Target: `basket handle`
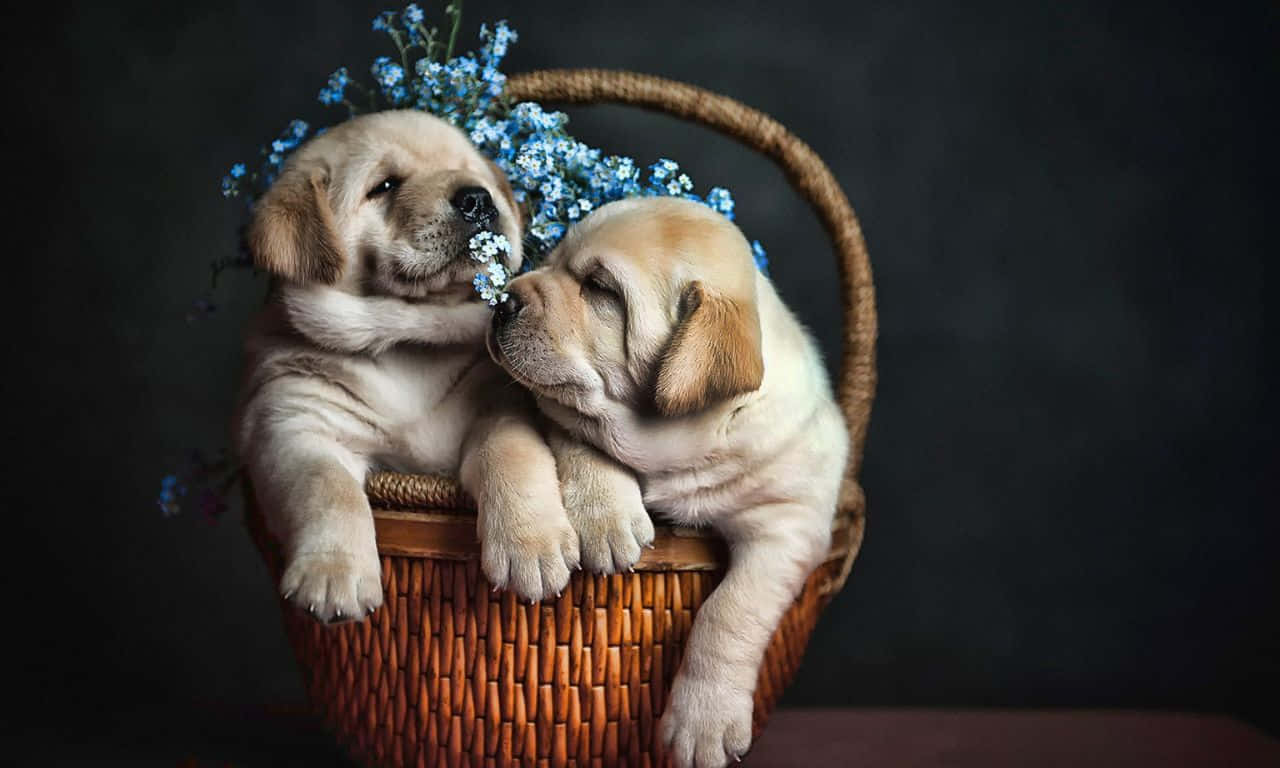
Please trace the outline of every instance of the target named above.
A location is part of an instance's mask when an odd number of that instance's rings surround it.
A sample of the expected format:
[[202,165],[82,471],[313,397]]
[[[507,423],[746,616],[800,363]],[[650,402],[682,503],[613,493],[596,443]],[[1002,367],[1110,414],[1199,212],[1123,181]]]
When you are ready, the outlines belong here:
[[663,112],[710,128],[769,157],[783,171],[796,193],[811,206],[832,242],[836,257],[843,310],[842,368],[836,392],[850,435],[850,453],[840,500],[840,510],[854,530],[838,576],[822,588],[825,594],[841,589],[861,542],[865,504],[857,478],[861,466],[871,405],[876,383],[875,350],[877,319],[871,269],[859,222],[844,192],[820,156],[772,117],[725,96],[674,80],[632,72],[595,69],[539,70],[511,76],[506,85],[507,94],[516,100],[578,104],[619,103]]

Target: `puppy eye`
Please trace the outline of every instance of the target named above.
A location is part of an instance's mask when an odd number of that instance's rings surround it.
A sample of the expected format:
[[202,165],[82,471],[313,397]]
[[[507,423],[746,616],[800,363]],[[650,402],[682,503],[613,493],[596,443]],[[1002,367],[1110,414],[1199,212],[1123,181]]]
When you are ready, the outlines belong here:
[[372,199],[383,195],[394,190],[400,186],[403,180],[395,176],[388,176],[372,188],[367,194],[367,199]]
[[597,273],[593,273],[586,278],[583,284],[586,289],[600,293],[616,297],[618,293],[614,287],[608,283]]

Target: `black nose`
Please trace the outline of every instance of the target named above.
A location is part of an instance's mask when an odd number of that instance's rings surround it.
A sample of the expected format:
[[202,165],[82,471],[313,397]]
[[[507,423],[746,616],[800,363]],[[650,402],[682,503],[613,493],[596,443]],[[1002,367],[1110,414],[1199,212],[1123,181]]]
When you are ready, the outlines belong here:
[[481,187],[472,186],[460,188],[451,200],[452,204],[459,212],[464,220],[468,222],[487,225],[496,217],[497,213],[492,198],[487,190]]
[[516,293],[508,293],[507,298],[503,301],[498,303],[495,308],[495,315],[497,320],[502,321],[508,320],[516,316],[520,312],[524,305],[524,303]]

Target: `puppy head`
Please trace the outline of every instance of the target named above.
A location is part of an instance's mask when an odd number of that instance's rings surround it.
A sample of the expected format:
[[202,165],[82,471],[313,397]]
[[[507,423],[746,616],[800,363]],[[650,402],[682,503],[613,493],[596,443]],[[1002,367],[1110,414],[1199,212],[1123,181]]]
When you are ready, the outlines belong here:
[[415,111],[389,111],[359,117],[337,126],[301,147],[255,207],[248,231],[248,246],[256,266],[288,281],[332,284],[356,293],[400,296],[405,298],[462,301],[472,296],[470,281],[477,270],[468,253],[468,240],[483,227],[504,233],[513,246],[509,267],[519,268],[520,222],[510,187],[499,169],[476,151],[463,133],[437,118]]
[[756,271],[748,243],[738,229],[719,214],[699,204],[675,198],[618,201],[600,208],[575,227],[542,267],[515,280],[509,286],[510,300],[498,308],[487,340],[491,355],[514,376],[536,392],[585,413],[600,396],[635,410],[667,416],[688,415],[759,387],[763,377],[760,325],[756,300]]

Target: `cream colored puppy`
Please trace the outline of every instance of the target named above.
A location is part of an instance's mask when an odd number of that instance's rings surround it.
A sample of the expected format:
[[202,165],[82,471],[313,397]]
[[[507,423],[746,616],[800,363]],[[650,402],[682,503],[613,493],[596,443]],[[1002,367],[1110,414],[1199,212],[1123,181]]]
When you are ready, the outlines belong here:
[[[284,567],[279,589],[293,602],[325,622],[359,618],[382,602],[380,570],[371,511],[362,487],[371,468],[456,474],[478,503],[483,570],[490,581],[531,600],[559,593],[580,560],[579,538],[561,501],[560,480],[571,490],[585,486],[574,473],[594,475],[591,454],[579,455],[557,476],[556,460],[534,422],[533,402],[486,356],[482,340],[492,314],[469,285],[477,267],[468,255],[468,239],[482,227],[502,232],[514,246],[508,267],[516,270],[521,260],[519,217],[504,175],[475,150],[462,132],[420,112],[382,112],[343,123],[301,147],[255,208],[247,239],[255,264],[276,277],[266,306],[248,335],[246,379],[236,426],[236,442],[271,531],[283,545]],[[614,551],[591,522],[616,505],[608,483],[570,494],[592,562],[607,558],[629,566],[653,533],[640,528]]]
[[724,579],[700,608],[662,720],[662,733],[677,766],[718,767],[746,752],[751,739],[753,695],[762,656],[782,615],[826,553],[847,451],[847,433],[816,346],[753,263],[748,242],[728,220],[704,206],[677,198],[611,202],[576,226],[543,267],[511,283],[511,300],[499,307],[487,342],[494,358],[536,394],[540,408],[568,432],[601,448],[637,475],[646,506],[681,524],[713,526],[730,544],[731,562]]

